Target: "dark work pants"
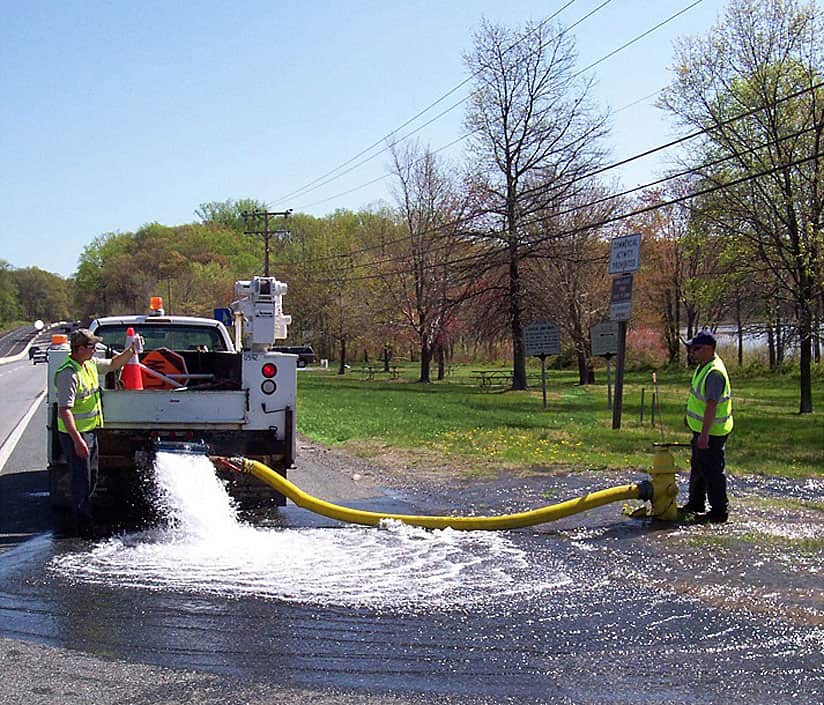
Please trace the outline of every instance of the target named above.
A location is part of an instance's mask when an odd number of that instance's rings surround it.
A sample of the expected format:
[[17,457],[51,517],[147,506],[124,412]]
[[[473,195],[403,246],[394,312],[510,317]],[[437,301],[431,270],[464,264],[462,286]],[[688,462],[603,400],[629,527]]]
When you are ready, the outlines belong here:
[[74,449],[74,444],[70,435],[59,432],[60,443],[70,471],[73,511],[76,528],[81,534],[91,529],[93,522],[91,506],[91,497],[96,487],[98,476],[98,446],[95,432],[87,432],[81,433],[89,449],[89,458],[82,458],[77,455]]
[[728,436],[709,436],[709,448],[701,449],[696,446],[700,434],[693,431],[691,462],[691,471],[689,481],[689,506],[697,511],[701,511],[705,506],[705,502],[708,498],[711,511],[718,514],[726,514],[728,505],[726,486],[725,467],[725,444]]

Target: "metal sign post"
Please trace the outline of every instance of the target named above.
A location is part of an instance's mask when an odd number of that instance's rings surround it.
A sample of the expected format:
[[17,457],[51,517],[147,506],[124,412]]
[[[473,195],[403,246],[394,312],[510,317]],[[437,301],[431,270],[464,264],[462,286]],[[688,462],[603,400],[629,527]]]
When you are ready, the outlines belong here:
[[611,355],[606,355],[606,371],[608,394],[608,409],[613,410],[613,404],[612,389],[610,373],[610,365]]
[[544,354],[539,355],[541,363],[542,396],[543,402],[543,409],[547,409],[547,402],[546,379],[546,355]]
[[537,356],[541,359],[543,408],[547,409],[546,374],[546,367],[545,362],[547,356],[560,354],[560,330],[557,324],[552,322],[538,322],[525,327],[524,334],[525,351],[527,356]]
[[623,390],[623,381],[625,361],[626,341],[626,335],[627,325],[626,321],[619,321],[618,349],[616,365],[615,396],[614,394],[612,429],[620,429],[621,425]]
[[616,321],[604,321],[593,326],[590,331],[591,352],[593,356],[598,356],[606,358],[607,393],[608,409],[613,410],[613,405],[611,371],[611,359],[617,354],[619,327]]
[[627,323],[631,315],[632,283],[632,273],[640,268],[640,256],[641,234],[635,233],[630,235],[615,238],[611,241],[610,254],[609,273],[617,276],[613,278],[610,308],[610,320],[618,322],[616,375],[612,425],[612,429],[620,429],[621,424],[623,393],[623,382],[625,362]]

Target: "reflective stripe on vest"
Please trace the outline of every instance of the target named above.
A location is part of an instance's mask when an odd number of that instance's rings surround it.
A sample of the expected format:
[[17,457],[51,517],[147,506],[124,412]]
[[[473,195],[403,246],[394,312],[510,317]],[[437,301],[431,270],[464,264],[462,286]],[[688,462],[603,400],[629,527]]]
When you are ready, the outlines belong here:
[[729,434],[733,428],[731,388],[727,371],[724,364],[719,357],[716,356],[695,371],[691,381],[686,413],[688,426],[693,432],[701,433],[706,406],[706,380],[710,373],[714,371],[722,375],[724,382],[724,389],[721,397],[718,401],[715,418],[709,429],[709,435],[716,436],[723,436]]
[[[57,376],[65,369],[71,368],[77,377],[78,385],[75,394],[74,406],[70,410],[74,418],[78,432],[88,432],[103,425],[103,419],[97,366],[92,359],[81,365],[69,355],[56,372],[54,382],[56,387]],[[58,430],[64,433],[68,431],[62,419],[58,416]]]

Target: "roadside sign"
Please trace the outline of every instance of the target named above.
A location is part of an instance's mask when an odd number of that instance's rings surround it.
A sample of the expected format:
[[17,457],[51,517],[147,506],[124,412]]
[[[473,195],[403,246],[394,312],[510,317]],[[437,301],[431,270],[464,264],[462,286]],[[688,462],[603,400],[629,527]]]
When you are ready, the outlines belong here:
[[640,266],[640,255],[641,233],[635,233],[630,235],[615,238],[611,240],[610,253],[609,274],[622,274],[636,272]]
[[590,329],[591,345],[592,356],[610,357],[617,354],[619,329],[617,321],[605,321],[595,325]]
[[524,331],[525,351],[527,356],[556,355],[560,354],[560,331],[558,325],[552,322],[538,322],[525,327]]
[[621,276],[615,277],[612,282],[612,289],[610,309],[610,320],[615,321],[626,321],[630,319],[631,313],[632,283],[633,278],[632,274],[626,274]]

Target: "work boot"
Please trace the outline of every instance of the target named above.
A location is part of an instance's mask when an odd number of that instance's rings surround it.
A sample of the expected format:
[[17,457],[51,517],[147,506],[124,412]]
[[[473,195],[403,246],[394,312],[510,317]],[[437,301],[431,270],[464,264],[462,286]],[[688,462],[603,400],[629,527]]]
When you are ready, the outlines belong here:
[[703,514],[705,510],[704,506],[699,506],[689,502],[677,508],[679,515],[692,514]]
[[711,510],[705,514],[701,514],[695,517],[695,521],[698,523],[717,523],[715,524],[726,523],[728,520],[728,513],[724,511]]

